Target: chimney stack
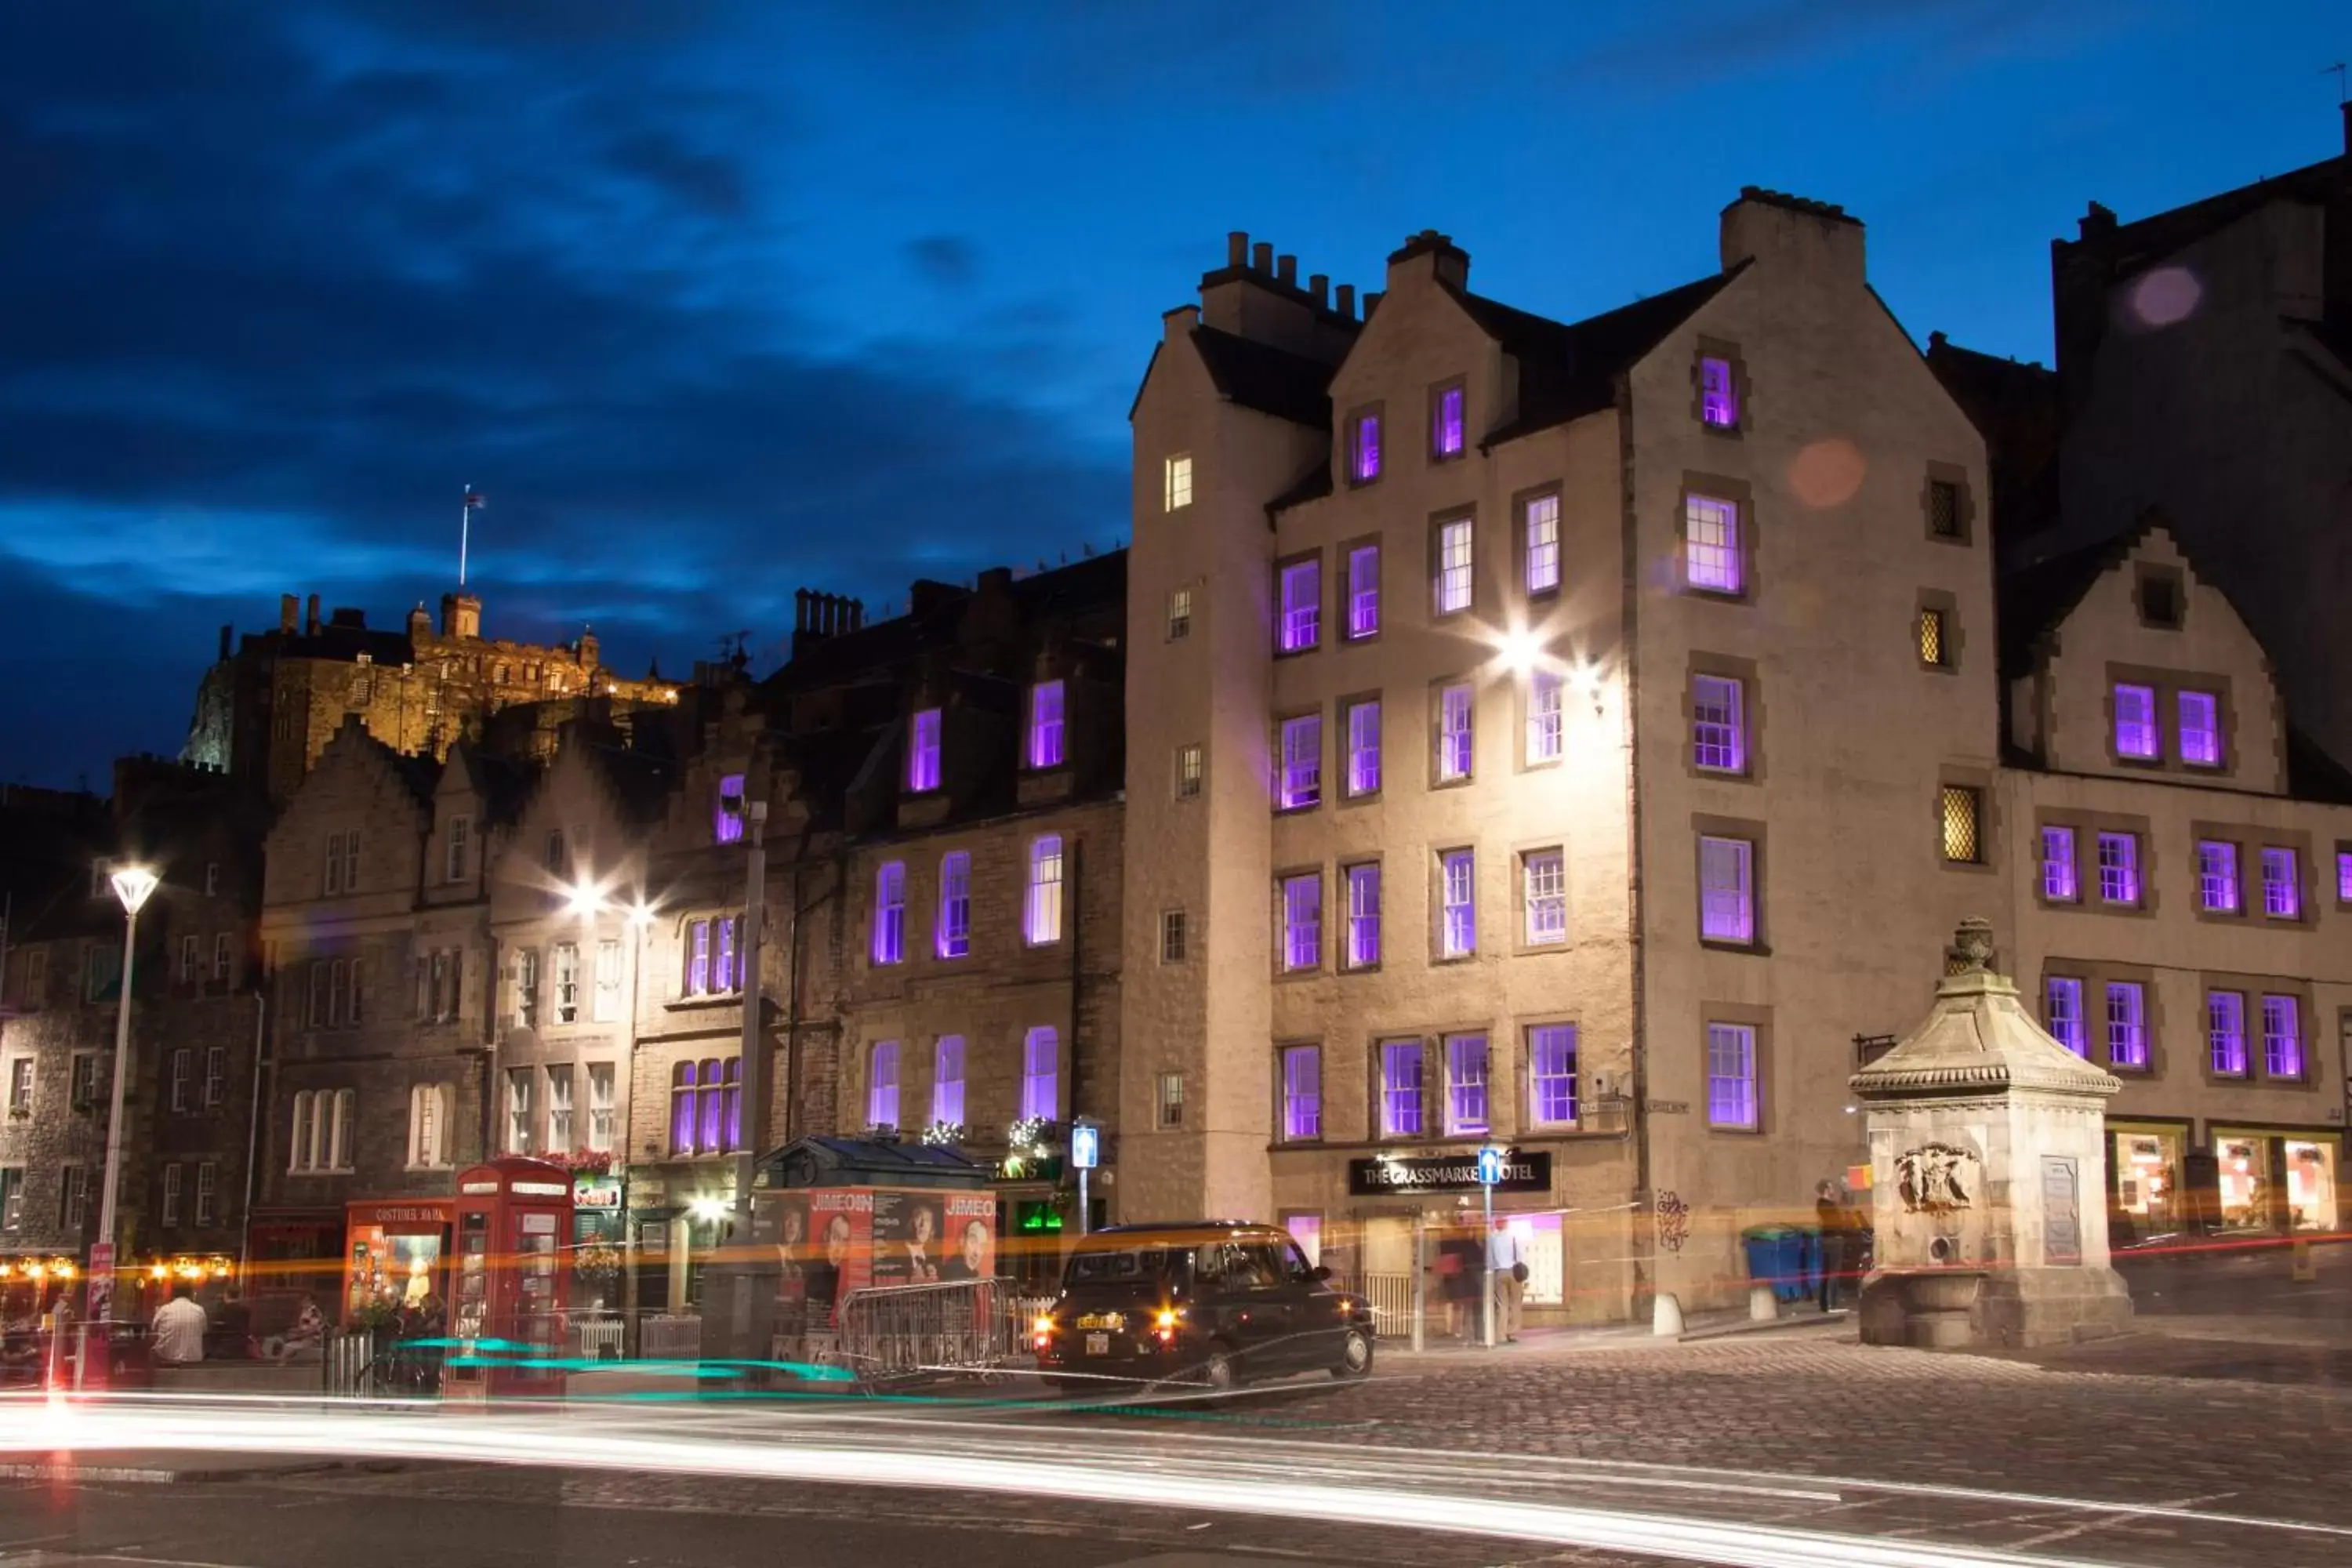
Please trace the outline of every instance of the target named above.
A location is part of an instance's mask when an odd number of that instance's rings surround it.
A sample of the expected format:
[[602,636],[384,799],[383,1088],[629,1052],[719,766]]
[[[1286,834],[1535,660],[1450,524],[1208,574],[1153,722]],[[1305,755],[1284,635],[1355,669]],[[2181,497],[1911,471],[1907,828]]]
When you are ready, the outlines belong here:
[[232,655],[233,626],[224,624],[219,629],[218,645],[218,660],[226,662]]
[[1286,286],[1296,287],[1297,276],[1296,272],[1297,258],[1293,255],[1284,254],[1277,258],[1277,279]]
[[295,633],[299,626],[299,602],[298,596],[292,594],[281,594],[279,631],[289,635]]
[[1231,231],[1228,235],[1228,267],[1238,268],[1247,265],[1249,239],[1246,231]]
[[1269,242],[1258,242],[1254,246],[1252,253],[1252,269],[1262,274],[1270,273],[1273,268],[1274,247]]
[[1355,289],[1353,285],[1342,283],[1338,286],[1336,291],[1336,312],[1342,317],[1353,321],[1355,313]]
[[306,635],[315,637],[320,631],[320,595],[312,594],[308,596],[305,618]]
[[1308,291],[1318,308],[1328,309],[1328,275],[1315,274],[1310,276],[1308,282]]

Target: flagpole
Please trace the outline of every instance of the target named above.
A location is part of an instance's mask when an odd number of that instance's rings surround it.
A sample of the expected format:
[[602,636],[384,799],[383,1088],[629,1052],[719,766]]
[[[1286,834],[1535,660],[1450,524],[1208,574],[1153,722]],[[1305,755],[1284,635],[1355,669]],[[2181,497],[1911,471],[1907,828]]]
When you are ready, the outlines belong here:
[[461,590],[466,584],[469,535],[472,490],[469,484],[463,488],[461,494],[461,545],[458,585]]

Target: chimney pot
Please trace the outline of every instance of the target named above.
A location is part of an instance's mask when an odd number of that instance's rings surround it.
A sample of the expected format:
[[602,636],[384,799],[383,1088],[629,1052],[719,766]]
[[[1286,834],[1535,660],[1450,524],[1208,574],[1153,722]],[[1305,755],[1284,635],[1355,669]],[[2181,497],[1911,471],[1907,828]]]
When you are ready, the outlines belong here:
[[1353,320],[1355,313],[1355,289],[1353,285],[1342,283],[1338,286],[1336,291],[1336,311],[1341,317]]
[[1329,280],[1328,275],[1315,274],[1310,276],[1308,282],[1308,291],[1318,307],[1328,307]]
[[1277,279],[1286,285],[1296,286],[1296,279],[1297,257],[1286,254],[1279,257],[1277,260]]
[[1240,268],[1247,264],[1249,238],[1246,231],[1230,231],[1228,235],[1228,267]]
[[280,603],[280,616],[279,628],[283,633],[293,634],[299,626],[299,603],[297,595],[282,593]]
[[1262,274],[1271,272],[1273,268],[1274,247],[1269,242],[1258,242],[1254,246],[1252,255],[1252,266],[1254,270]]
[[233,626],[224,624],[219,629],[218,645],[218,659],[225,662],[231,657],[233,634]]
[[306,607],[305,621],[306,635],[318,636],[320,626],[320,596],[315,593],[308,596]]

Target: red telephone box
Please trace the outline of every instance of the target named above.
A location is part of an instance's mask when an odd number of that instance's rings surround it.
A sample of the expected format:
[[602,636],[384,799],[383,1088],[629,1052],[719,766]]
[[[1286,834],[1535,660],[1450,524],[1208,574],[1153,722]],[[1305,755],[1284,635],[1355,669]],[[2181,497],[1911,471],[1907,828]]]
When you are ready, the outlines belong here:
[[563,1168],[525,1156],[503,1156],[460,1173],[455,1208],[456,1259],[450,1334],[458,1343],[446,1367],[444,1388],[454,1397],[559,1395],[563,1392],[570,1243],[573,1223],[573,1179]]

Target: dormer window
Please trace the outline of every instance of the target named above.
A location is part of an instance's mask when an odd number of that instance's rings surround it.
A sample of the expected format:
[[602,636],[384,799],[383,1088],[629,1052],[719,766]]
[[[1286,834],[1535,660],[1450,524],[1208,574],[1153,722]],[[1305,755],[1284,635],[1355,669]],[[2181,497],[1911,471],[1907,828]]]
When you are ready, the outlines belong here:
[[1442,461],[1462,456],[1465,450],[1465,388],[1459,381],[1436,387],[1432,396],[1431,452],[1433,460]]
[[910,718],[908,763],[906,780],[908,793],[922,794],[939,790],[940,784],[941,710],[932,708],[917,711]]
[[1376,408],[1358,412],[1350,417],[1348,426],[1347,456],[1349,479],[1353,484],[1365,484],[1377,480],[1381,471],[1381,413]]
[[1029,726],[1026,750],[1028,765],[1040,771],[1062,766],[1066,753],[1065,687],[1063,680],[1056,679],[1036,683],[1031,689]]
[[714,842],[720,844],[739,843],[743,837],[746,814],[745,776],[740,773],[722,776],[719,782],[718,799],[714,810]]
[[1726,430],[1737,428],[1738,421],[1738,401],[1731,363],[1727,357],[1703,356],[1700,362],[1701,411],[1703,424],[1708,428]]

